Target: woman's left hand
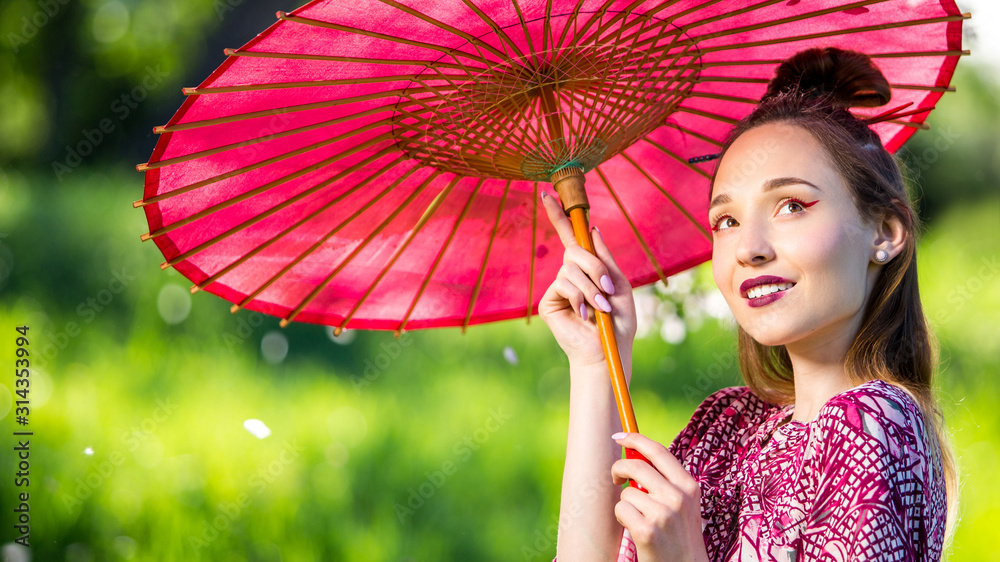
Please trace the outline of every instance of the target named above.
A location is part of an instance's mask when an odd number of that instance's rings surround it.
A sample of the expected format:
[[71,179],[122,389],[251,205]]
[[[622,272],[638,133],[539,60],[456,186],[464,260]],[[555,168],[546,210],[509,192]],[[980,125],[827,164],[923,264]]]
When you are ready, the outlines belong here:
[[707,562],[708,558],[703,536],[699,485],[687,472],[676,458],[663,445],[637,433],[629,433],[624,438],[616,440],[620,445],[641,452],[653,465],[638,459],[620,459],[612,465],[613,481],[620,486],[630,478],[647,490],[648,494],[630,486],[621,491],[621,500],[614,509],[618,520],[629,532],[637,548],[639,560],[643,562],[662,561]]

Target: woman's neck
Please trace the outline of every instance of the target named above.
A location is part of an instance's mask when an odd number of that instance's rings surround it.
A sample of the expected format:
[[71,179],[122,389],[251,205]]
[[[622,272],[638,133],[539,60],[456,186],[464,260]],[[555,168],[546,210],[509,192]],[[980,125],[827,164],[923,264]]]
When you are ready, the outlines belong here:
[[853,339],[849,330],[843,330],[841,337],[816,337],[786,345],[792,365],[795,387],[795,405],[792,419],[803,423],[812,421],[830,398],[855,386],[848,377],[845,368],[845,357]]

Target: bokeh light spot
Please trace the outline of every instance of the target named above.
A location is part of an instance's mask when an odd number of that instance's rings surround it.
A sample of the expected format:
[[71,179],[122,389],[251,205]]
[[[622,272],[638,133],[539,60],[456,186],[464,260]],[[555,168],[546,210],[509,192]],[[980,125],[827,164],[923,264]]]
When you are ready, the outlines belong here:
[[191,299],[189,291],[178,285],[174,284],[167,284],[160,290],[157,301],[157,305],[160,316],[167,324],[175,325],[181,323],[188,317],[191,309]]
[[274,330],[265,334],[261,341],[261,352],[267,362],[273,364],[277,364],[282,362],[286,358],[289,348],[287,337],[282,333]]

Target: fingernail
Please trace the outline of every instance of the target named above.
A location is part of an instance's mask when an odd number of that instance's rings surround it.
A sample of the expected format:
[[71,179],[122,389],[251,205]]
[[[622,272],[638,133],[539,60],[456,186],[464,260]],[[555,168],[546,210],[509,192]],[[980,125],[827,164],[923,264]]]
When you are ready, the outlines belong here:
[[603,238],[603,236],[598,227],[596,226],[594,226],[593,229],[595,231]]
[[541,191],[541,195],[540,195],[543,200],[548,196],[547,192],[543,191]]
[[601,284],[604,290],[609,294],[614,294],[615,290],[614,286],[608,275],[603,275],[600,279]]
[[587,312],[586,304],[581,302],[580,307],[580,314],[581,318],[585,321],[588,319]]
[[628,434],[624,432],[619,432],[614,434],[610,437],[614,440],[620,440],[625,438]]
[[601,295],[599,294],[595,296],[595,301],[602,310],[606,312],[611,312],[611,307],[608,301]]

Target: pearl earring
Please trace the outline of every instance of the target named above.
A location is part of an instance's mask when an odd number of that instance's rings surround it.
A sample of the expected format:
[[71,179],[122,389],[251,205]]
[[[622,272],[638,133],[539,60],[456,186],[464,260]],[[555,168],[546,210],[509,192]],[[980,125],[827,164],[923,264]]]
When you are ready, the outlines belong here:
[[879,249],[875,254],[875,261],[880,264],[885,263],[888,259],[888,254],[884,249]]

